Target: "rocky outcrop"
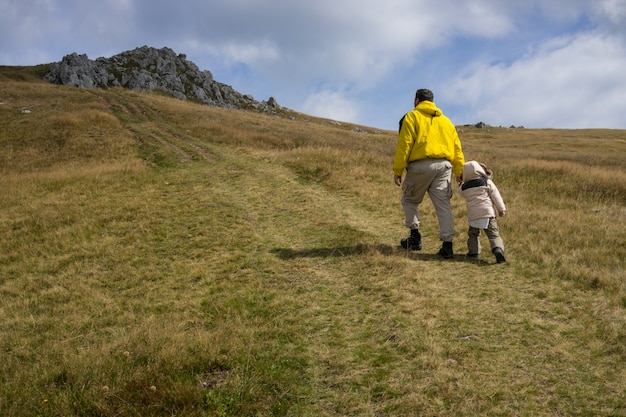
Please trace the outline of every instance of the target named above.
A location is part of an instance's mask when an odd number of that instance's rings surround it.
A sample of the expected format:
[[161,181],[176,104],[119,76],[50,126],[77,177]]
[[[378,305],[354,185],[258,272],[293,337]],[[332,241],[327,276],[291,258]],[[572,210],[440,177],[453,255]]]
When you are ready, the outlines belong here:
[[79,55],[75,53],[63,57],[62,61],[51,64],[45,80],[57,84],[85,88],[106,88],[119,87],[144,91],[161,91],[183,100],[194,100],[207,104],[226,107],[271,111],[281,108],[272,96],[268,101],[259,102],[249,95],[242,95],[230,86],[215,81],[210,71],[202,71],[192,62],[187,60],[185,54],[177,54],[169,48],[158,49],[144,46],[107,58],[89,59],[86,54]]

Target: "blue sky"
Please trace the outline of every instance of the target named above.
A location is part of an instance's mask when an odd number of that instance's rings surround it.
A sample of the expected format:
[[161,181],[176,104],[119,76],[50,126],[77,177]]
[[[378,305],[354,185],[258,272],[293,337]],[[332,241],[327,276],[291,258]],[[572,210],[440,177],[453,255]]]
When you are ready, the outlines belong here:
[[396,129],[399,118],[412,107],[415,89],[425,87],[434,90],[436,104],[457,124],[472,124],[481,121],[497,126],[522,126],[530,128],[626,128],[626,0],[384,0],[318,0],[311,2],[285,0],[0,0],[0,65],[32,65],[59,61],[69,53],[87,54],[89,58],[107,57],[142,46],[169,47],[214,75],[214,79],[263,101],[273,95],[279,104],[303,113],[384,129]]

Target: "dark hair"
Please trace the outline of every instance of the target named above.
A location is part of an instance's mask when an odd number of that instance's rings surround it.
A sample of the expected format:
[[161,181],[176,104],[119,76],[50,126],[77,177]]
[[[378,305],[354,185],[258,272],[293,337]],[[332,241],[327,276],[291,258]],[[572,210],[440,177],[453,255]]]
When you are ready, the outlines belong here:
[[415,98],[419,101],[434,101],[434,95],[432,91],[428,89],[418,89],[416,92]]
[[487,175],[487,176],[492,177],[493,175],[493,170],[485,164],[480,162],[479,163],[479,164],[483,169]]

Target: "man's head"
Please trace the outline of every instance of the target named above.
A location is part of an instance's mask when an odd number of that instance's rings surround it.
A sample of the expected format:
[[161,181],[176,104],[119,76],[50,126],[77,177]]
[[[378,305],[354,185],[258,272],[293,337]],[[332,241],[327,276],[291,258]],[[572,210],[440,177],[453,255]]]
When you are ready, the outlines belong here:
[[428,89],[418,89],[416,92],[415,98],[415,102],[428,101],[434,101],[434,95],[432,91]]

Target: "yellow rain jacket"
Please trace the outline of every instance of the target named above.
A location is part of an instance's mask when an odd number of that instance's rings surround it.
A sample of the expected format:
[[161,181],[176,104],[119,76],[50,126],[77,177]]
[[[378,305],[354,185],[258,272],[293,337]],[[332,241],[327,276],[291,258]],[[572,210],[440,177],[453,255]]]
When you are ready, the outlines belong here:
[[393,167],[394,174],[398,176],[402,175],[409,162],[424,159],[445,159],[451,162],[454,174],[458,177],[462,177],[462,172],[465,161],[460,141],[454,125],[432,101],[422,101],[402,118]]

